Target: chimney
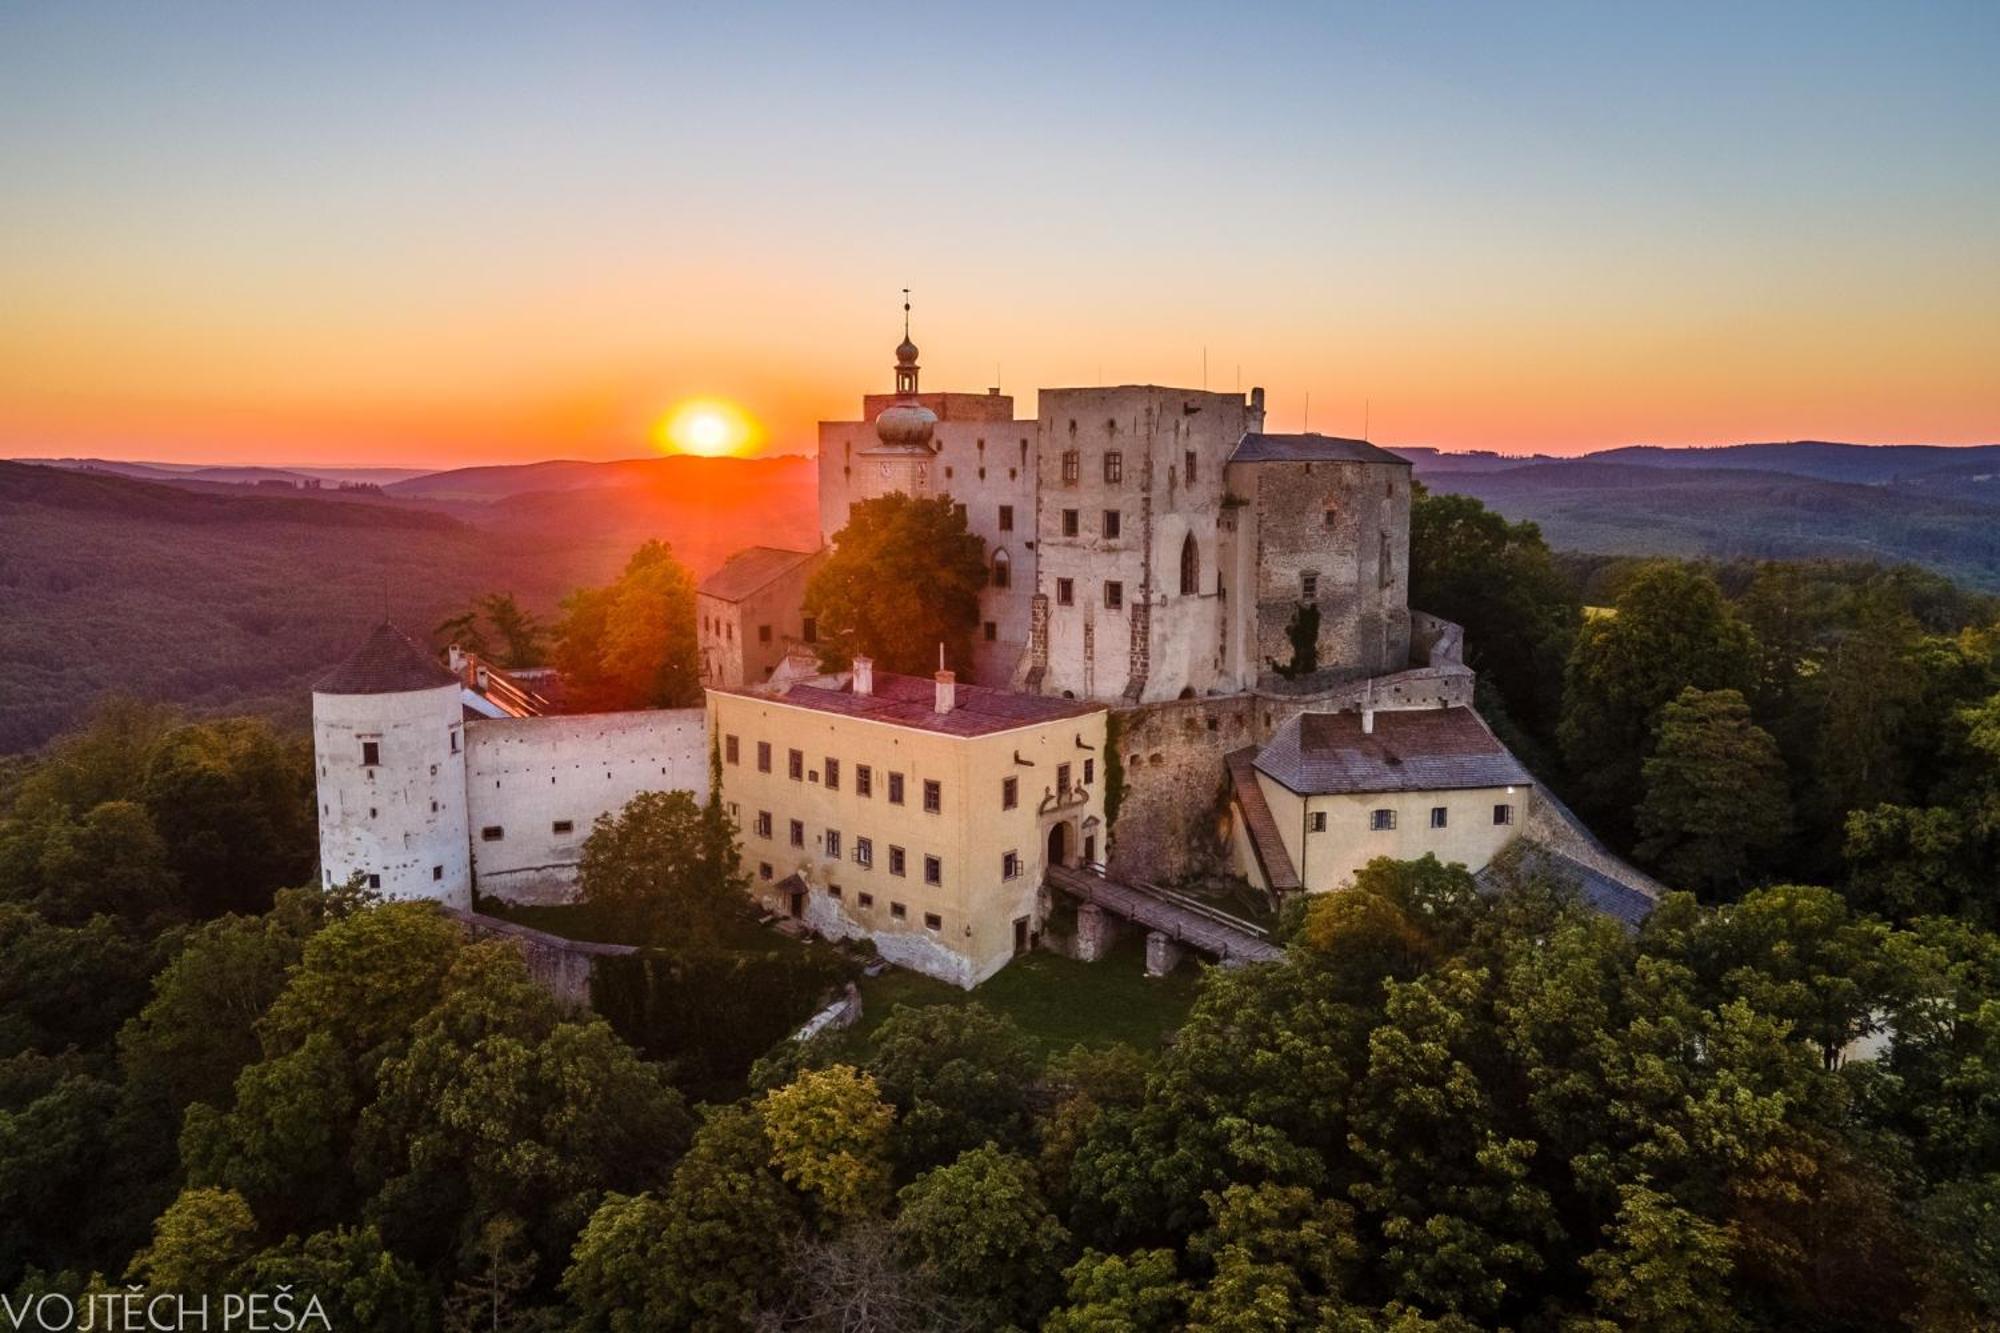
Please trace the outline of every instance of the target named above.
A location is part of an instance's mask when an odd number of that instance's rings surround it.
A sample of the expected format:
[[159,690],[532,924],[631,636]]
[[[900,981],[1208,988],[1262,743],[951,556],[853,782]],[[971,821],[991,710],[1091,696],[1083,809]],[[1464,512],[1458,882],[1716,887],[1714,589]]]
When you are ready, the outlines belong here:
[[858,696],[871,696],[873,691],[872,659],[862,656],[858,656],[853,659],[852,668],[852,692]]
[[1364,707],[1361,714],[1362,730],[1364,734],[1372,734],[1373,730],[1375,713],[1373,707]]
[[951,712],[955,706],[955,673],[948,670],[940,670],[936,674],[935,712],[942,715]]
[[1250,430],[1254,433],[1262,432],[1265,418],[1265,390],[1260,386],[1256,386],[1251,389],[1249,399],[1249,412]]

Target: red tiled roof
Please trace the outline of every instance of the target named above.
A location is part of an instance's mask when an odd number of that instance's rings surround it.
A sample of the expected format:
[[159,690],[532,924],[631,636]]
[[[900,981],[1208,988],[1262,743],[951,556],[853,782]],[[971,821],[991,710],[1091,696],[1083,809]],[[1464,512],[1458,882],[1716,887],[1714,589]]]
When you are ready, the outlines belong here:
[[855,695],[848,680],[834,686],[806,683],[793,684],[782,696],[747,690],[716,689],[712,691],[949,735],[976,737],[1106,710],[1104,704],[1015,692],[962,683],[956,686],[954,710],[943,715],[935,711],[935,680],[876,671],[871,695]]
[[1301,882],[1256,775],[1255,765],[1256,747],[1245,747],[1226,756],[1226,762],[1251,845],[1271,889],[1278,892],[1297,890]]
[[1532,784],[1533,778],[1468,707],[1416,710],[1377,710],[1372,733],[1364,731],[1360,712],[1300,714],[1283,725],[1256,757],[1256,767],[1296,793],[1311,794],[1462,789]]

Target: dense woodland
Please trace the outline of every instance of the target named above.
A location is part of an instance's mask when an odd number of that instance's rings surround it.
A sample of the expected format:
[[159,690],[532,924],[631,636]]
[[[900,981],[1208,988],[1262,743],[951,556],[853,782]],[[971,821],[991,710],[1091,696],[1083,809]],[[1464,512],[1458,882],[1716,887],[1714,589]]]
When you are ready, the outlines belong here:
[[[978,1006],[899,1010],[863,1041],[777,1042],[789,1019],[838,969],[743,960],[727,818],[686,798],[646,798],[594,831],[585,863],[586,906],[663,949],[600,989],[594,1014],[557,1007],[506,943],[472,943],[431,907],[312,887],[312,780],[304,740],[253,720],[193,721],[124,701],[9,774],[0,795],[0,1292],[226,1291],[287,1285],[318,1294],[336,1327],[403,1329],[858,1329],[1776,1330],[1982,1330],[2000,1321],[2000,683],[1993,603],[1928,575],[1873,567],[1574,560],[1462,497],[1421,496],[1414,510],[1412,603],[1463,622],[1489,714],[1544,777],[1620,847],[1679,887],[1636,935],[1576,904],[1571,887],[1520,868],[1490,897],[1454,866],[1376,861],[1352,890],[1293,907],[1283,963],[1205,974],[1189,1020],[1157,1049],[1094,1045],[1048,1053]],[[617,581],[570,600],[579,627],[603,598],[679,599],[671,555],[640,553]],[[671,689],[669,637],[650,641],[623,680]]]

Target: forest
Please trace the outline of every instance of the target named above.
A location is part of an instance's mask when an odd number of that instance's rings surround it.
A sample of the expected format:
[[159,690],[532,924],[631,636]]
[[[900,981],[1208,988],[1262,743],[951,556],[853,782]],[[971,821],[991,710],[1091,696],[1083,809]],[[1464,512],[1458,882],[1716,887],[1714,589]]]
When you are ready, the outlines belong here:
[[[1462,496],[1421,496],[1413,513],[1412,604],[1464,622],[1486,712],[1552,788],[1676,888],[1636,933],[1589,912],[1564,882],[1515,864],[1488,895],[1459,866],[1375,861],[1350,890],[1290,907],[1282,963],[1203,973],[1188,1020],[1158,1045],[1044,1049],[979,1004],[896,1010],[865,1035],[718,1053],[698,1023],[650,1037],[630,989],[580,1013],[556,1005],[507,943],[472,941],[432,907],[314,886],[310,758],[302,740],[255,719],[189,719],[157,706],[116,700],[0,782],[0,1290],[13,1302],[49,1293],[310,1291],[337,1329],[511,1329],[1591,1330],[1985,1330],[2000,1320],[2000,889],[2000,682],[1992,601],[1906,568],[1572,558]],[[700,956],[735,930],[727,820],[684,799],[645,801],[593,833],[584,888],[593,905]],[[616,583],[576,596],[586,626],[606,598],[681,599],[685,577],[642,551]],[[647,641],[627,684],[674,689],[672,638]],[[732,971],[744,1003],[832,976]]]

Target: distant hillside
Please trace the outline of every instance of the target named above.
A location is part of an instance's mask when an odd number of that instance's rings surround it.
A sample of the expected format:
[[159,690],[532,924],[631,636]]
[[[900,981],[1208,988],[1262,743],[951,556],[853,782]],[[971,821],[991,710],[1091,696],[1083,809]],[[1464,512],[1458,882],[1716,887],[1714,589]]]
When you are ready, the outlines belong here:
[[512,590],[536,614],[553,615],[560,598],[575,587],[608,579],[643,539],[663,537],[700,577],[745,544],[814,541],[817,523],[810,462],[687,460],[697,466],[638,472],[587,493],[521,493],[486,503],[443,503],[367,496],[298,496],[0,462],[0,754],[34,747],[79,717],[103,693],[121,690],[208,710],[255,711],[303,722],[311,681],[340,659],[383,610],[420,635],[484,590]]
[[1920,483],[1866,485],[1773,471],[1605,461],[1607,454],[1578,460],[1537,462],[1489,472],[1433,471],[1420,465],[1417,474],[1437,490],[1472,495],[1510,518],[1535,520],[1557,548],[1619,554],[1783,558],[1829,557],[1917,563],[1985,590],[2000,590],[2000,488],[1964,482],[1933,488]]
[[295,484],[308,480],[337,484],[342,482],[381,485],[425,475],[424,470],[407,468],[290,466],[278,467],[154,463],[90,458],[18,458],[10,461],[71,470],[104,472],[146,480],[174,481],[193,480],[240,485],[269,481],[287,481]]
[[1933,472],[1978,468],[2000,472],[2000,445],[1953,447],[1917,445],[1864,445],[1810,441],[1781,443],[1754,443],[1712,448],[1680,448],[1637,446],[1601,451],[1586,456],[1590,461],[1702,470],[1747,470],[1783,473],[1834,481],[1874,484],[1915,480]]

